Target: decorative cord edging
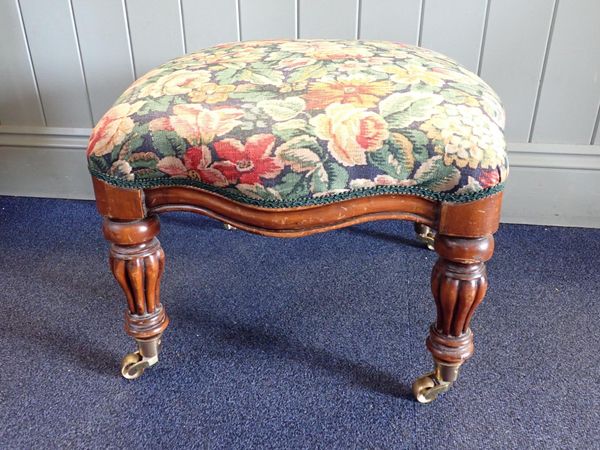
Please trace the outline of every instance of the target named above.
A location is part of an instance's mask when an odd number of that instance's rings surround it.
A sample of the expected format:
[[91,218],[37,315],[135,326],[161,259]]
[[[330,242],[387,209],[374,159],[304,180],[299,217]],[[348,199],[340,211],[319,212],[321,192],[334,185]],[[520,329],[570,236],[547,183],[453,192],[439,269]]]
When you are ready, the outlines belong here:
[[350,199],[387,194],[407,194],[443,202],[466,203],[482,199],[500,192],[505,188],[503,183],[475,192],[466,194],[442,193],[436,192],[417,186],[408,186],[386,185],[356,189],[346,192],[331,194],[318,197],[309,197],[289,200],[257,199],[209,185],[197,180],[189,179],[167,178],[142,179],[135,181],[129,181],[112,177],[93,169],[89,169],[91,175],[109,184],[126,189],[146,189],[167,186],[190,186],[213,192],[238,202],[266,208],[289,208],[328,204]]

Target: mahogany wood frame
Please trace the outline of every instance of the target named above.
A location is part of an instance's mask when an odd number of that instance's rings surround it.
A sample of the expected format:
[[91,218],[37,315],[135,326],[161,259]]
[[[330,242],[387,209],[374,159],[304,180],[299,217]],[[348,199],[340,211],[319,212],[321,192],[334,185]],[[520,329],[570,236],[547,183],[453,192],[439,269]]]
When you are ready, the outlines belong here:
[[103,231],[107,240],[111,242],[110,260],[112,272],[127,296],[126,332],[138,340],[158,338],[168,325],[168,318],[160,301],[160,279],[164,266],[164,253],[156,236],[160,230],[157,214],[170,211],[188,211],[205,215],[246,231],[262,235],[282,237],[298,237],[375,220],[392,219],[408,220],[428,226],[436,230],[435,249],[439,256],[432,273],[431,284],[437,311],[437,320],[431,327],[426,346],[437,363],[458,367],[473,354],[473,335],[469,327],[475,309],[483,299],[487,288],[485,262],[491,258],[494,248],[493,234],[498,228],[502,198],[502,193],[468,203],[444,203],[410,195],[384,195],[352,199],[329,204],[290,208],[265,208],[239,203],[213,193],[190,187],[163,187],[135,190],[119,188],[92,177],[98,211],[104,218]]

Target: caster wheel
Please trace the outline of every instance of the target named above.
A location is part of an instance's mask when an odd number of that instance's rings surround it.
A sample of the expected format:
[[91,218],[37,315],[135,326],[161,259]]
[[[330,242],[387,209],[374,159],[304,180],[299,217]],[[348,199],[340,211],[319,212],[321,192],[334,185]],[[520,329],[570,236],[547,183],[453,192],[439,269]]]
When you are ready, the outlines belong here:
[[438,394],[433,389],[435,388],[436,384],[433,378],[433,374],[428,374],[419,378],[413,383],[412,387],[412,391],[415,398],[419,403],[426,404],[431,402],[436,399]]
[[429,250],[434,251],[434,246],[436,231],[427,226],[420,224],[416,223],[414,227],[416,233],[418,238]]
[[143,358],[139,352],[127,354],[123,359],[121,365],[121,373],[123,377],[129,380],[133,380],[138,378],[142,375],[144,371],[148,366],[147,362],[142,360]]
[[438,395],[449,390],[452,385],[452,382],[442,381],[437,377],[435,373],[429,373],[417,379],[413,384],[412,388],[413,394],[418,402],[424,404],[430,403],[436,399]]

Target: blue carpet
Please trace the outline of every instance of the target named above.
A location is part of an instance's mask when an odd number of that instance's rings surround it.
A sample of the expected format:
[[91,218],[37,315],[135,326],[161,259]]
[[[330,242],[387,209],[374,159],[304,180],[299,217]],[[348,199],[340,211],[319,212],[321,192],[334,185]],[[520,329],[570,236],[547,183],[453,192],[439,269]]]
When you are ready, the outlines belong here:
[[410,395],[410,382],[432,366],[423,342],[434,312],[428,279],[435,255],[414,243],[411,224],[398,222],[372,223],[300,239],[273,239],[224,230],[218,223],[196,215],[174,214],[163,216],[161,239],[168,258],[161,294],[172,322],[164,337],[160,363],[133,383],[118,375],[120,358],[135,347],[121,328],[125,300],[107,267],[107,245],[100,234],[100,219],[92,202],[0,197],[0,448],[8,448],[380,448],[599,448],[600,404],[600,275],[600,230],[504,225],[496,236],[496,255],[489,265],[491,288],[474,321],[476,352],[452,390],[430,405],[415,404]]

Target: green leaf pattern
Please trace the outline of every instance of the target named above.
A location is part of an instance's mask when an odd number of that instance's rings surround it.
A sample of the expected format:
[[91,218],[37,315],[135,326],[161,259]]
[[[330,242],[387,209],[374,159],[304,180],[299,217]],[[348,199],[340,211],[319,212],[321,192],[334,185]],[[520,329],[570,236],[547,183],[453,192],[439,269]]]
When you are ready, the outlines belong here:
[[502,183],[509,174],[503,133],[504,111],[496,94],[486,83],[448,58],[423,48],[381,41],[284,40],[239,42],[217,46],[173,60],[147,73],[130,86],[98,123],[90,139],[88,158],[90,171],[110,181],[152,181],[156,186],[175,178],[196,187],[210,186],[226,195],[263,201],[303,199],[384,186],[411,186],[435,193],[475,193]]

